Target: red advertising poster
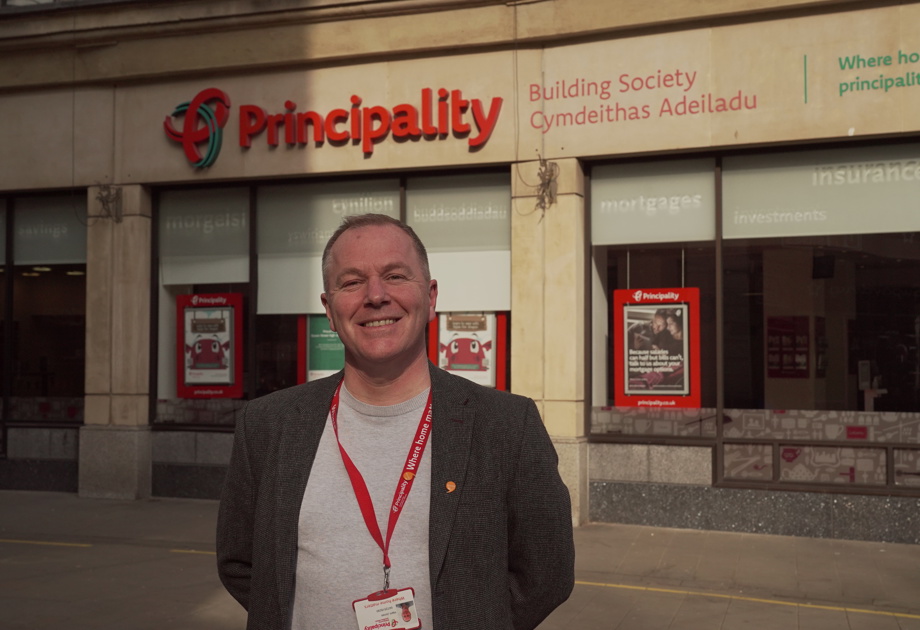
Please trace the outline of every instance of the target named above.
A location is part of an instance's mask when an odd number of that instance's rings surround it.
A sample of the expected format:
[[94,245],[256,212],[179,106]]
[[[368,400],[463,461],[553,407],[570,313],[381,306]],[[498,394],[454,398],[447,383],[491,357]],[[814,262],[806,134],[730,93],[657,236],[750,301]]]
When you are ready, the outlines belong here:
[[430,323],[428,333],[429,359],[445,370],[483,385],[501,390],[507,390],[506,370],[507,366],[507,312],[493,313],[442,313]]
[[177,393],[180,398],[239,398],[243,397],[242,328],[242,295],[237,293],[181,295],[177,297]]
[[699,290],[695,288],[616,289],[613,295],[614,337],[613,341],[615,406],[628,407],[700,408],[699,327]]
[[786,317],[767,317],[767,366],[768,376],[772,378],[809,378],[810,337],[809,332],[809,316],[788,316]]

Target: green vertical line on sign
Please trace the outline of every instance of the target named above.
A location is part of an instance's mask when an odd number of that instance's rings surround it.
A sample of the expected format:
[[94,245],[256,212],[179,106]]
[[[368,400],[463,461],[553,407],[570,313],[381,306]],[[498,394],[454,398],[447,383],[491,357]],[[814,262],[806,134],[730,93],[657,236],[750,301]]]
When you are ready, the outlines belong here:
[[805,105],[808,103],[807,66],[807,55],[803,55],[803,78],[804,100]]

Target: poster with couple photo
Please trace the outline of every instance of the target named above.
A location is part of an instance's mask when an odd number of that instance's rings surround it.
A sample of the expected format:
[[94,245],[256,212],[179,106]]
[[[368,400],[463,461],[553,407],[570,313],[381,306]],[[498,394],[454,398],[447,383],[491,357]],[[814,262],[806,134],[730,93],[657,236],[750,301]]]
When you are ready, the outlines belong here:
[[657,289],[620,290],[614,291],[614,311],[615,401],[617,406],[646,406],[668,408],[699,407],[699,349],[698,288]]

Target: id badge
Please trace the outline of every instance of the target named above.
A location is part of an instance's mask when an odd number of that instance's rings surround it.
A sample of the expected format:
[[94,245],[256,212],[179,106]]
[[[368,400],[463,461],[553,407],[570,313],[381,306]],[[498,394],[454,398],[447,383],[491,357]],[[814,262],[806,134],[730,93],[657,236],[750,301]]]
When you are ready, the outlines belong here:
[[359,630],[416,630],[421,628],[421,621],[418,617],[414,596],[414,589],[410,588],[392,589],[375,593],[363,599],[355,600],[353,606],[356,616]]

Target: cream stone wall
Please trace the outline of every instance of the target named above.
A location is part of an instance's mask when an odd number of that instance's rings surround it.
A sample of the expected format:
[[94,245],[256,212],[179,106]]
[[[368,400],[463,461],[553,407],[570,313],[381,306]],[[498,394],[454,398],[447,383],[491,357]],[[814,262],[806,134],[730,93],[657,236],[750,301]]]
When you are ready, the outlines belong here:
[[[86,390],[88,395],[146,396],[149,386],[149,325],[151,208],[149,193],[139,186],[115,188],[121,192],[121,216],[109,216],[98,199],[99,187],[90,187],[88,195],[89,221],[87,275],[92,279],[87,288],[87,355]],[[86,418],[86,423],[146,424],[146,412],[141,418],[108,416],[105,421],[91,417]]]
[[[651,34],[619,33],[585,42],[558,37],[524,44],[517,34],[525,7],[489,6],[369,20],[267,26],[260,31],[213,31],[186,33],[187,25],[172,27],[196,49],[165,52],[171,37],[152,39],[143,34],[78,46],[70,63],[58,59],[54,45],[40,55],[22,39],[0,37],[0,50],[18,47],[0,61],[0,136],[10,149],[2,158],[0,190],[23,190],[116,183],[214,182],[244,178],[502,164],[539,159],[587,158],[769,143],[914,133],[920,126],[920,33],[900,26],[920,21],[920,5],[908,4],[825,14],[690,27]],[[399,106],[414,108],[418,124],[429,109],[437,117],[438,105],[424,103],[425,90],[460,91],[445,102],[451,125],[471,124],[473,129],[399,140],[392,128],[376,142],[285,142],[283,124],[277,146],[269,145],[267,130],[253,134],[250,148],[241,147],[243,106],[258,107],[270,116],[314,112],[324,118],[337,109],[348,115],[336,127],[352,136],[368,135],[363,113],[377,107],[395,119]],[[219,159],[209,168],[195,169],[186,158],[180,143],[167,137],[163,123],[178,107],[209,87],[223,91],[230,103]],[[310,33],[265,42],[265,33],[288,28],[318,29],[337,42],[339,58]],[[473,114],[473,100],[480,100],[481,120],[492,133],[480,147],[469,144],[480,132]],[[574,6],[559,0],[533,5],[532,11],[556,10],[574,20]],[[62,71],[28,69],[31,58]],[[863,78],[877,81],[878,89],[855,89]],[[170,118],[183,135],[185,114]],[[600,21],[599,26],[614,30],[623,25]],[[517,42],[512,46],[488,46],[484,43]],[[393,29],[379,28],[394,19]]]
[[513,169],[512,261],[511,384],[514,392],[532,397],[538,402],[546,428],[556,445],[562,477],[570,489],[574,523],[587,520],[587,461],[585,381],[585,292],[586,268],[584,178],[580,162],[570,159],[556,162],[539,161],[516,164]]
[[[727,94],[739,89],[758,93],[758,116],[735,114],[718,117],[713,123],[713,144],[792,140],[804,137],[844,137],[905,131],[917,128],[920,93],[916,86],[883,91],[856,92],[840,95],[839,84],[859,78],[876,78],[880,73],[892,77],[920,71],[920,63],[898,64],[898,51],[920,53],[920,35],[915,28],[901,28],[920,19],[920,6],[911,3],[893,10],[876,9],[714,29],[712,41],[713,55],[713,92]],[[848,70],[841,69],[841,58],[857,55],[867,58],[892,56],[892,65]],[[745,49],[745,55],[731,53]]]
[[0,138],[3,148],[0,159],[0,190],[22,190],[84,186],[113,182],[113,161],[116,145],[113,131],[117,117],[113,90],[109,88],[81,87],[75,89],[58,87],[20,93],[0,94]]
[[400,0],[370,4],[316,0],[287,1],[266,12],[267,4],[258,0],[199,0],[195,2],[138,4],[122,11],[104,7],[5,15],[0,36],[0,85],[17,87],[121,80],[270,68],[293,64],[329,63],[338,60],[493,46],[525,45],[661,25],[676,28],[683,22],[754,16],[783,16],[799,7],[847,7],[848,0],[707,0],[700,2],[648,2],[644,0],[621,0],[613,11],[608,0],[560,0],[514,3],[498,0],[459,3],[451,0]]
[[[88,190],[88,208],[85,419],[81,432],[79,465],[80,493],[87,497],[130,498],[150,496],[149,384],[151,221],[151,202],[148,191],[139,186],[109,187],[93,186]],[[120,200],[103,205],[100,193],[120,193]],[[111,471],[130,471],[118,476]]]
[[[920,34],[899,25],[917,23],[920,7],[910,5],[692,29],[545,48],[543,76],[519,76],[519,84],[539,99],[526,101],[522,92],[518,124],[540,127],[544,134],[544,157],[598,156],[710,147],[911,132],[916,130],[920,100]],[[881,75],[904,83],[903,87],[841,92],[843,86],[859,79],[876,79]]]

